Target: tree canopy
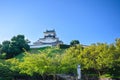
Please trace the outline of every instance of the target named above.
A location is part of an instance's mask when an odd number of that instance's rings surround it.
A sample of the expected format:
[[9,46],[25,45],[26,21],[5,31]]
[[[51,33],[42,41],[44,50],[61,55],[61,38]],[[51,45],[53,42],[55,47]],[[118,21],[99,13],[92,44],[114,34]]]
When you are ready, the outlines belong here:
[[80,44],[79,40],[72,40],[70,43],[71,46],[73,46],[77,44]]
[[[65,74],[75,74],[76,76],[77,71],[76,69],[78,64],[82,65],[81,66],[82,74],[95,74],[99,77],[101,77],[103,75],[108,74],[112,77],[115,77],[120,75],[120,39],[116,39],[114,43],[110,44],[104,43],[97,43],[89,45],[84,47],[80,44],[78,44],[69,48],[67,48],[64,52],[58,50],[60,49],[57,47],[51,49],[49,48],[47,49],[34,54],[34,53],[32,54],[28,52],[23,54],[25,55],[24,56],[21,62],[20,60],[14,58],[6,60],[2,62],[0,62],[0,72],[3,72],[9,76],[11,76],[9,73],[18,73],[18,75],[24,74],[27,75],[34,76],[34,74],[40,75],[42,76],[46,75]],[[23,50],[22,48],[25,48],[23,44],[19,43],[21,42],[25,44],[27,44],[27,41],[24,41],[24,37],[23,36],[13,37],[11,41],[4,41],[2,44],[1,49],[3,49],[4,53],[7,53],[8,55],[9,50],[11,53],[10,49],[14,49],[15,48],[11,48],[9,49],[10,45],[12,47],[18,48],[19,49],[15,51]],[[1,69],[4,67],[4,70]],[[4,75],[3,73],[0,74]],[[8,70],[8,73],[5,73],[7,72]],[[28,50],[30,49],[25,49]],[[60,52],[59,54],[58,51]],[[21,52],[23,51],[19,51]],[[9,54],[11,54],[10,52]]]
[[22,52],[24,52],[24,49],[28,51],[30,48],[28,44],[28,40],[25,40],[25,39],[24,35],[16,35],[18,36],[14,36],[10,41],[3,41],[1,46],[0,51],[2,53],[6,53],[6,58],[11,58],[21,53]]

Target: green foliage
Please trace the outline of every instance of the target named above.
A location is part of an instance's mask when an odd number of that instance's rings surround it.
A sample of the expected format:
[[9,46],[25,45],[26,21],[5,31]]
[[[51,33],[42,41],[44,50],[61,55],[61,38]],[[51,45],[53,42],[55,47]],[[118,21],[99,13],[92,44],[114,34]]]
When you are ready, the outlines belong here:
[[72,40],[70,43],[71,47],[72,46],[79,44],[80,44],[79,40]]
[[105,75],[101,75],[100,78],[111,78],[114,77],[109,74],[103,74]]
[[0,45],[0,49],[2,47],[1,43]]
[[[48,74],[46,75],[52,74],[54,74],[53,75],[62,73],[63,74],[76,74],[76,69],[78,64],[80,64],[81,65],[82,73],[87,75],[94,74],[98,76],[103,76],[107,74],[109,74],[111,76],[117,76],[119,75],[120,71],[119,69],[120,65],[119,66],[120,60],[120,50],[119,46],[116,45],[116,42],[115,44],[111,44],[109,45],[105,43],[96,43],[98,44],[93,44],[89,46],[84,47],[84,49],[82,45],[79,45],[73,46],[69,48],[64,51],[60,51],[62,50],[56,47],[52,47],[46,48],[39,50],[41,49],[36,49],[40,53],[36,54],[28,54],[24,57],[22,62],[19,62],[18,67],[17,67],[20,73],[23,74],[31,75],[31,76],[37,73],[37,74],[41,75]],[[114,75],[117,74],[118,74],[118,75]]]
[[4,41],[3,40],[2,45],[0,49],[1,53],[6,53],[6,58],[11,58],[23,52],[25,51],[23,50],[29,50],[30,48],[28,44],[28,40],[25,40],[25,39],[24,35],[16,35],[18,36],[14,36],[11,40],[12,41]]
[[21,52],[22,50],[23,52],[23,47],[25,50],[29,50],[30,48],[28,44],[29,43],[27,39],[26,41],[24,35],[16,35],[18,36],[14,36],[11,40],[11,44],[19,48]]
[[59,43],[58,48],[62,49],[66,49],[70,47],[70,45],[64,44],[60,44]]
[[[2,60],[0,63],[0,71],[2,76],[0,76],[0,78],[6,77],[5,73],[6,74],[7,74],[8,78],[12,78],[8,76],[14,76],[14,74],[20,75],[23,74],[32,76],[37,75],[47,75],[64,74],[75,74],[77,73],[76,70],[78,64],[82,65],[81,66],[83,76],[85,74],[90,76],[109,77],[120,77],[120,47],[119,45],[120,41],[118,38],[114,44],[98,43],[87,46],[83,48],[83,46],[79,44],[71,47],[67,49],[60,49],[57,47],[51,47],[35,49],[31,49],[31,51],[25,53],[20,55],[15,58],[9,59],[5,61]],[[4,47],[7,47],[8,42],[5,42],[6,46]],[[22,60],[19,60],[19,58],[22,58]],[[35,55],[34,53],[35,51]],[[4,73],[2,73],[3,71]],[[3,69],[5,70],[2,70]],[[10,75],[11,74],[13,75]]]
[[2,45],[0,43],[0,54],[3,52],[1,51],[2,49]]
[[[16,66],[19,66],[17,67],[17,70],[19,70],[20,74],[27,74],[27,75],[30,75],[33,76],[34,74],[44,75],[44,74],[53,74],[53,75],[57,73],[60,73],[60,63],[61,63],[61,60],[60,57],[63,58],[61,56],[64,51],[64,50],[62,50],[56,47],[50,47],[49,48],[48,47],[43,49],[32,49],[32,50],[40,50],[39,53],[36,54],[30,53],[29,52],[25,54],[25,53],[22,61],[19,61],[19,62],[14,60],[13,61],[11,59],[10,61],[13,65],[15,64],[18,62],[19,64],[16,65]],[[11,67],[12,70],[16,69],[15,65],[14,67]],[[18,57],[20,56],[17,56],[17,58],[19,59]],[[17,62],[13,64],[13,62]],[[32,51],[32,52],[34,52],[34,51]],[[31,51],[30,52],[31,52]],[[12,61],[12,62],[11,61]]]
[[[114,73],[113,74],[114,70],[116,70],[116,66],[118,67],[119,66],[120,68],[119,63],[120,53],[115,51],[117,50],[116,47],[112,44],[108,45],[104,43],[97,43],[99,44],[94,44],[89,46],[85,48],[84,48],[83,52],[79,55],[79,60],[80,60],[82,64],[80,65],[83,65],[83,70],[89,70],[91,72],[97,72],[95,73],[100,75],[99,76],[103,75],[107,73],[111,75],[120,74],[118,73],[119,71],[119,69],[117,68],[118,71],[114,71],[116,72]],[[117,60],[118,62],[118,63],[116,62]]]
[[12,80],[13,76],[13,74],[11,73],[13,73],[10,69],[6,62],[2,60],[0,60],[0,80]]
[[78,54],[79,56],[82,50],[82,46],[81,45],[77,45],[72,47],[71,47],[68,49],[66,51],[62,56],[61,63],[61,69],[62,73],[72,74],[76,74],[76,70],[78,63],[79,65],[78,58]]
[[23,61],[23,59],[26,53],[24,52],[20,54],[18,54],[18,55],[13,58],[15,58],[21,61]]
[[[64,54],[65,50],[66,49],[60,49],[57,47],[45,47],[41,48],[37,48],[29,49],[31,50],[26,53],[33,54],[41,54],[42,53],[47,54],[47,56],[51,57],[55,57],[53,56]],[[23,61],[24,55],[25,57],[26,52],[24,52],[16,56],[15,57],[15,58],[21,61]]]
[[0,59],[5,59],[6,57],[6,53],[2,53],[1,55],[0,53]]
[[43,47],[39,48],[31,48],[29,52],[30,53],[35,53],[33,54],[39,53],[46,50],[54,48],[55,47],[50,48],[52,47]]
[[42,75],[49,70],[47,70],[49,63],[49,58],[46,58],[46,54],[28,54],[24,57],[24,61],[20,63],[22,64],[19,65],[20,73],[24,73],[32,76],[34,73],[38,73],[38,74]]
[[10,52],[10,47],[9,49],[10,45],[10,41],[3,41],[2,43],[1,52],[4,53],[2,52],[7,53],[9,54]]

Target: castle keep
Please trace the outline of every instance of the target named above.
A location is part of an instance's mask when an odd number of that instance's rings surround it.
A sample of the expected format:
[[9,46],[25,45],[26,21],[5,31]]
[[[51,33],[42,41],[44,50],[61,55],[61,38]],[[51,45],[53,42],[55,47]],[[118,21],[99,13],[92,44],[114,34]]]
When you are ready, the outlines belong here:
[[54,30],[45,30],[47,31],[43,32],[44,33],[44,37],[43,38],[39,38],[36,42],[32,43],[34,44],[29,47],[34,48],[36,48],[48,46],[55,46],[59,44],[63,44],[64,43],[60,40],[58,39],[60,38],[56,37],[56,31]]

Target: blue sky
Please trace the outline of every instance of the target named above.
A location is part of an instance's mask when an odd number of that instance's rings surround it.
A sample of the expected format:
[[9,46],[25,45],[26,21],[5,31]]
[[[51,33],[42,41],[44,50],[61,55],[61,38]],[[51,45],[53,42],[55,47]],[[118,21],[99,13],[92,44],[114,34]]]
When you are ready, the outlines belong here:
[[5,40],[9,40],[14,36],[20,34],[22,34],[32,42],[33,42],[39,39],[37,38],[43,37],[43,31],[51,29],[55,29],[57,33],[57,35],[64,43],[68,44],[72,40],[78,40],[81,42],[80,43],[88,45],[94,43],[98,42],[113,43],[115,39],[116,38],[120,38],[120,0],[0,0],[0,42],[4,41]]

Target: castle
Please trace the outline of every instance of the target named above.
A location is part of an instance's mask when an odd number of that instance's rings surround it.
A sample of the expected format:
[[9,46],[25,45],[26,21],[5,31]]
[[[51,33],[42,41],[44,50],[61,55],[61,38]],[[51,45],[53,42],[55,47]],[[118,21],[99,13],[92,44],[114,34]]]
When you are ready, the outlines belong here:
[[35,43],[34,41],[33,45],[30,45],[30,48],[37,48],[49,46],[55,46],[59,44],[63,44],[64,43],[60,40],[58,40],[60,39],[56,37],[56,31],[54,30],[45,30],[47,31],[43,32],[44,34],[44,38],[39,38]]

